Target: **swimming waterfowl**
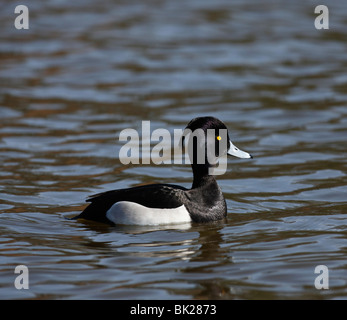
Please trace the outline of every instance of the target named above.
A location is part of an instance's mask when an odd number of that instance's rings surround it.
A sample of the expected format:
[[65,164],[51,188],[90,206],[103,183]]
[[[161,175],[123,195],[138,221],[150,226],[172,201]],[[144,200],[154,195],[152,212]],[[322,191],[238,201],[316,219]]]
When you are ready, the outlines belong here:
[[[223,122],[215,117],[197,117],[190,121],[186,128],[195,133],[198,128],[203,134],[203,138],[199,144],[195,138],[191,151],[191,163],[193,174],[193,182],[191,190],[178,185],[166,184],[154,184],[109,191],[92,196],[86,201],[91,203],[75,219],[85,219],[114,224],[137,225],[160,225],[176,223],[197,222],[207,222],[221,220],[227,216],[227,207],[223,194],[214,177],[210,172],[211,168],[216,166],[216,163],[220,157],[227,154],[242,158],[253,158],[250,154],[235,147],[230,140],[227,128]],[[197,156],[199,149],[205,149],[203,161]],[[213,156],[208,156],[210,149],[214,150]],[[212,131],[213,135],[208,134]]]

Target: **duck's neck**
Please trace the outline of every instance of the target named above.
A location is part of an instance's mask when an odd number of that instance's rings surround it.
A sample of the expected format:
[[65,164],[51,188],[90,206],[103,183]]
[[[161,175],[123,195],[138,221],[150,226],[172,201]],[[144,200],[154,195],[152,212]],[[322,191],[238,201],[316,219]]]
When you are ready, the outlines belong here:
[[214,176],[210,175],[209,174],[209,168],[205,165],[194,165],[193,167],[192,165],[193,173],[193,182],[192,189],[198,188],[203,186],[207,184],[214,183],[216,182]]

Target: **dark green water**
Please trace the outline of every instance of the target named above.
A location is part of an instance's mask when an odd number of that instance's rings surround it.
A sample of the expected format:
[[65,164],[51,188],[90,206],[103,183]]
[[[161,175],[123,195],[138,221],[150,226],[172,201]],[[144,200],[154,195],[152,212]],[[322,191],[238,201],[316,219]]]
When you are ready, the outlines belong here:
[[[260,4],[253,1],[101,1],[29,1],[30,30],[15,30],[14,4],[8,1],[1,5],[0,24],[0,298],[5,299],[283,299],[347,299],[347,142],[347,4],[343,1],[328,1],[330,30],[316,30],[314,26],[316,1],[264,1]],[[122,144],[117,137],[123,128],[140,129],[142,120],[151,120],[151,128],[182,129],[191,118],[202,115],[215,115],[227,124],[236,145],[254,155],[254,160],[229,159],[227,174],[217,177],[228,204],[228,221],[220,223],[171,227],[114,227],[65,219],[80,212],[88,195],[107,190],[154,182],[174,183],[189,187],[192,179],[190,167],[183,165],[122,165],[117,157]],[[29,268],[29,290],[14,288],[15,266],[23,264]],[[318,290],[314,286],[316,265],[326,265],[329,270],[329,289]]]

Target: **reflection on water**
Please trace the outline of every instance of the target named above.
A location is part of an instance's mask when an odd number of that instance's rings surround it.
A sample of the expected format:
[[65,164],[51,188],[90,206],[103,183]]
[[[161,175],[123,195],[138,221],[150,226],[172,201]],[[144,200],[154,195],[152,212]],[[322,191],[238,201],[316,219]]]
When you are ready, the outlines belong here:
[[[346,4],[341,1],[329,1],[330,30],[314,29],[314,7],[320,3],[292,1],[284,6],[278,2],[268,0],[259,5],[250,1],[231,2],[226,0],[208,1],[103,1],[51,1],[30,1],[30,30],[16,30],[13,25],[15,4],[5,3],[0,14],[0,156],[2,165],[0,169],[0,297],[4,299],[86,298],[131,299],[233,299],[322,298],[347,299],[346,245],[347,227],[345,214],[347,206],[346,151],[347,98],[346,55]],[[120,148],[119,133],[126,128],[141,129],[141,120],[151,120],[151,129],[183,129],[190,119],[200,115],[215,115],[228,125],[234,143],[255,156],[251,161],[230,159],[227,172],[217,178],[228,204],[228,220],[216,224],[175,226],[155,228],[106,225],[65,219],[79,213],[85,206],[84,200],[88,195],[106,190],[153,182],[174,183],[189,187],[192,179],[190,167],[183,165],[122,165],[117,158]],[[30,290],[16,290],[13,285],[15,265],[28,265],[30,277]],[[322,264],[329,268],[329,290],[316,290],[314,268]]]

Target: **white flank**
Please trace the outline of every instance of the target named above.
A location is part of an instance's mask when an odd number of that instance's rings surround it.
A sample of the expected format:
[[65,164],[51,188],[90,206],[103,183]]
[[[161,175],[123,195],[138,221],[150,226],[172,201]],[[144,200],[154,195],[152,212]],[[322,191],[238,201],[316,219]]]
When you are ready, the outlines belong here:
[[121,201],[116,203],[107,211],[106,216],[109,220],[116,224],[129,225],[156,225],[175,224],[191,222],[190,216],[184,205],[172,209],[150,208],[141,205],[133,202]]

